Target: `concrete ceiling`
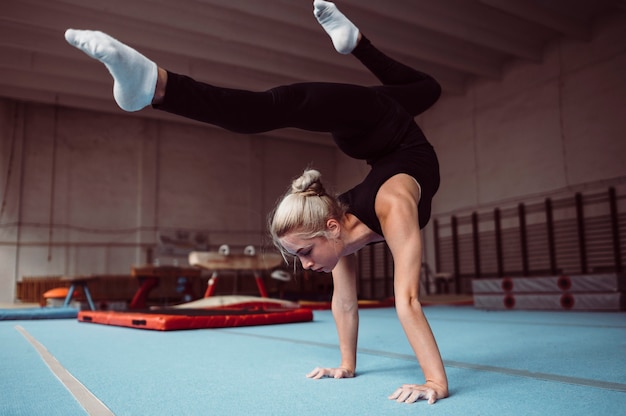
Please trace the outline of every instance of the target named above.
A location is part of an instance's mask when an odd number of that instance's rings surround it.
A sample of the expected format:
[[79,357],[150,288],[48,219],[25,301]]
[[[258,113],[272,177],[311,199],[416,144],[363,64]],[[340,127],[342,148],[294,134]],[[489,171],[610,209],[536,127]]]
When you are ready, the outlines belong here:
[[[312,15],[312,0],[0,0],[0,96],[35,102],[50,103],[109,112],[120,112],[112,101],[110,76],[103,67],[65,43],[63,35],[66,28],[102,30],[131,45],[165,68],[190,75],[199,80],[224,86],[259,90],[286,83],[305,81],[347,82],[368,85],[377,81],[352,58],[336,54],[329,40]],[[463,94],[471,83],[478,79],[498,80],[505,65],[513,61],[541,62],[546,44],[564,38],[583,41],[591,39],[594,21],[606,15],[626,11],[624,0],[339,0],[337,4],[380,48],[392,56],[433,75],[441,82],[445,94]],[[298,140],[317,141],[320,137],[304,133],[296,135]],[[166,117],[157,112],[141,112],[143,116]]]

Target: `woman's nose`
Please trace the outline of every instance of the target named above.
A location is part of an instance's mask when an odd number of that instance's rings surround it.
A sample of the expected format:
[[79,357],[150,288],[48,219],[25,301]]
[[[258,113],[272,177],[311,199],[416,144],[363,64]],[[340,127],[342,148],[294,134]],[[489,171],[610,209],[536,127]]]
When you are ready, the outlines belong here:
[[314,264],[315,263],[310,260],[302,260],[301,258],[301,262],[303,266],[303,268],[308,270],[312,268]]

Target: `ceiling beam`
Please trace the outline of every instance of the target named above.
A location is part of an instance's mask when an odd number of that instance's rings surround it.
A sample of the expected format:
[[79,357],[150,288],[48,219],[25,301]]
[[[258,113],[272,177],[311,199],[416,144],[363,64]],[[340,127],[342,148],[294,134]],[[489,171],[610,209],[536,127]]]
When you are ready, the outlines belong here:
[[[226,44],[252,44],[268,51],[305,58],[315,56],[317,60],[325,61],[338,67],[345,65],[350,68],[349,63],[337,62],[333,52],[326,44],[315,40],[319,37],[319,31],[307,30],[301,26],[296,26],[289,20],[282,21],[262,19],[249,13],[234,13],[232,9],[225,8],[218,5],[208,5],[198,1],[179,0],[174,3],[170,1],[146,0],[108,0],[104,2],[86,2],[82,0],[57,0],[58,2],[78,8],[84,8],[103,15],[115,15],[123,19],[129,19],[146,23],[155,28],[165,28],[176,31],[196,34],[203,38],[215,39]],[[210,55],[211,49],[204,52]]]
[[[277,51],[261,49],[250,45],[229,43],[225,46],[223,42],[213,37],[211,46],[207,46],[207,36],[182,34],[182,29],[156,29],[148,22],[129,20],[107,16],[103,9],[95,15],[66,5],[75,0],[58,0],[64,2],[66,9],[51,8],[49,3],[36,8],[40,11],[36,14],[29,13],[36,0],[8,0],[6,12],[0,20],[0,42],[36,51],[44,51],[68,57],[78,57],[80,53],[67,45],[61,37],[65,27],[78,23],[94,27],[112,29],[114,35],[124,40],[153,59],[169,69],[176,70],[193,75],[192,68],[203,68],[202,73],[206,74],[212,66],[216,67],[216,73],[226,74],[226,78],[216,76],[202,80],[226,85],[245,88],[251,83],[230,83],[232,71],[243,73],[247,76],[264,79],[263,87],[268,87],[283,83],[315,80],[320,81],[346,82],[368,85],[375,83],[374,78],[353,59],[336,54],[325,35],[317,33],[313,36],[323,43],[323,50],[331,50],[332,62],[319,61],[316,55],[314,59],[297,57]],[[455,94],[464,91],[466,76],[461,69],[453,70],[425,59],[438,75],[442,84]],[[213,54],[205,53],[206,57],[192,58],[200,51],[213,50]],[[494,77],[497,71],[487,70]],[[253,74],[265,74],[260,77]],[[86,56],[79,57],[88,60]]]
[[[454,49],[451,53],[443,48],[434,46],[435,42],[429,42],[429,38],[438,35],[428,31],[418,31],[415,22],[404,19],[398,19],[387,14],[381,14],[357,5],[349,8],[348,16],[382,49],[392,54],[398,52],[412,55],[421,59],[431,61],[441,66],[492,78],[498,78],[500,74],[501,57],[494,57],[495,53],[486,49],[472,48],[468,43],[455,41],[450,47]],[[307,4],[305,9],[301,6],[296,8],[280,1],[274,1],[266,3],[243,0],[200,0],[206,4],[217,5],[251,15],[252,19],[259,20],[259,15],[276,27],[286,23],[295,24],[306,29],[312,26],[311,35],[324,42],[315,41],[311,43],[322,45],[326,51],[331,49],[330,42],[313,17],[311,4]],[[317,56],[319,50],[307,51]],[[384,10],[391,6],[386,4]],[[382,36],[375,36],[378,32]],[[385,41],[389,37],[392,41]]]
[[513,36],[507,36],[507,32],[514,33],[511,29],[507,30],[504,24],[504,31],[490,30],[489,25],[492,19],[486,19],[482,11],[475,7],[475,3],[464,0],[435,0],[388,1],[383,8],[379,0],[343,0],[341,5],[364,8],[375,11],[378,15],[386,16],[453,39],[463,44],[472,44],[514,57],[537,62],[541,60],[542,54],[530,39],[520,39]]
[[[9,7],[3,13],[2,19],[9,23],[14,22],[14,29],[19,30],[21,26],[24,33],[27,25],[49,29],[49,36],[57,35],[57,44],[52,50],[57,50],[61,47],[68,47],[62,36],[65,28],[78,26],[100,28],[143,52],[147,49],[157,50],[176,55],[196,57],[221,64],[239,66],[249,69],[284,75],[289,78],[293,73],[302,74],[304,79],[310,80],[315,75],[326,78],[333,78],[338,73],[346,72],[346,77],[357,81],[369,79],[364,70],[359,70],[352,60],[338,59],[326,65],[314,65],[318,60],[309,60],[254,46],[248,43],[226,42],[213,36],[205,36],[172,28],[156,27],[147,22],[138,21],[130,18],[120,19],[112,15],[100,13],[94,16],[86,13],[81,14],[76,12],[76,8],[58,9],[58,2],[48,2],[38,7],[39,13],[33,15],[28,0],[7,0]],[[7,34],[13,37],[18,35],[11,33]]]
[[[250,44],[262,50],[264,55],[271,54],[275,62],[288,58],[291,70],[295,62],[301,60],[305,68],[312,66],[309,62],[322,63],[335,73],[356,70],[355,62],[338,56],[334,51],[328,38],[318,26],[310,10],[295,12],[294,8],[274,3],[268,4],[246,3],[245,13],[241,10],[244,5],[229,3],[209,4],[179,0],[174,4],[170,2],[137,0],[130,3],[126,0],[109,0],[105,2],[85,2],[81,0],[59,0],[64,3],[85,7],[100,13],[119,13],[120,17],[145,21],[179,31],[196,33],[206,40],[219,39],[220,43],[245,45]],[[397,40],[391,46],[380,41],[380,46],[392,53],[399,51],[430,61],[440,66],[495,79],[500,77],[502,58],[486,51],[455,45],[455,49],[450,53],[422,40],[408,24],[384,21],[377,15],[369,20],[367,15],[362,18],[370,21],[367,26],[388,32],[380,38],[390,37]],[[362,83],[353,73],[345,77],[355,83]],[[318,76],[310,79],[317,79],[325,74],[317,72]],[[237,15],[232,9],[239,5]],[[279,63],[279,67],[285,67],[284,63]],[[256,15],[261,12],[263,19]]]
[[501,11],[538,24],[562,34],[580,41],[589,41],[591,38],[591,32],[587,26],[581,21],[577,21],[572,18],[568,18],[534,2],[514,0],[478,0],[482,3]]

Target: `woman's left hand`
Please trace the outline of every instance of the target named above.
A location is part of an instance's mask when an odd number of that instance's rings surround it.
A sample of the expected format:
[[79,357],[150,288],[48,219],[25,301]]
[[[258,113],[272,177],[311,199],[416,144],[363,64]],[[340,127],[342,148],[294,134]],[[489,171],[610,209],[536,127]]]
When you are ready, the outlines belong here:
[[428,382],[424,385],[412,384],[405,384],[394,392],[388,398],[392,400],[396,400],[398,402],[413,403],[420,399],[427,399],[429,404],[435,403],[437,399],[442,399],[448,396],[448,390],[432,382]]

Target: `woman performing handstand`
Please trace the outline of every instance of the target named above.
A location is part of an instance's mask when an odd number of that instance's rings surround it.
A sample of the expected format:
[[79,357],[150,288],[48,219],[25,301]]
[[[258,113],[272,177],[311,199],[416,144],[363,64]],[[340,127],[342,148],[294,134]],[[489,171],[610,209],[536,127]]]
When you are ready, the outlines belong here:
[[119,106],[126,111],[136,111],[148,106],[218,126],[234,132],[257,133],[287,127],[331,133],[338,147],[350,157],[366,160],[372,169],[362,183],[338,197],[326,194],[318,171],[308,170],[293,182],[291,189],[276,207],[270,219],[270,231],[276,245],[283,253],[298,257],[304,268],[332,273],[333,282],[332,311],[338,332],[341,361],[337,368],[316,367],[307,377],[318,379],[323,377],[346,378],[355,376],[358,324],[356,252],[368,244],[386,240],[394,260],[394,292],[397,315],[424,374],[424,384],[405,384],[390,394],[389,399],[410,403],[425,398],[431,403],[448,396],[448,382],[438,347],[419,301],[419,279],[423,249],[421,230],[429,220],[432,199],[439,186],[439,169],[435,152],[415,122],[414,117],[432,106],[440,95],[440,86],[432,77],[401,64],[383,54],[330,2],[314,0],[314,14],[331,39],[338,52],[355,56],[381,81],[382,85],[370,87],[333,83],[302,83],[277,87],[262,93],[216,87],[165,70],[138,52],[101,32],[68,29],[65,36],[68,42],[90,56],[103,62],[114,78],[114,96]]

